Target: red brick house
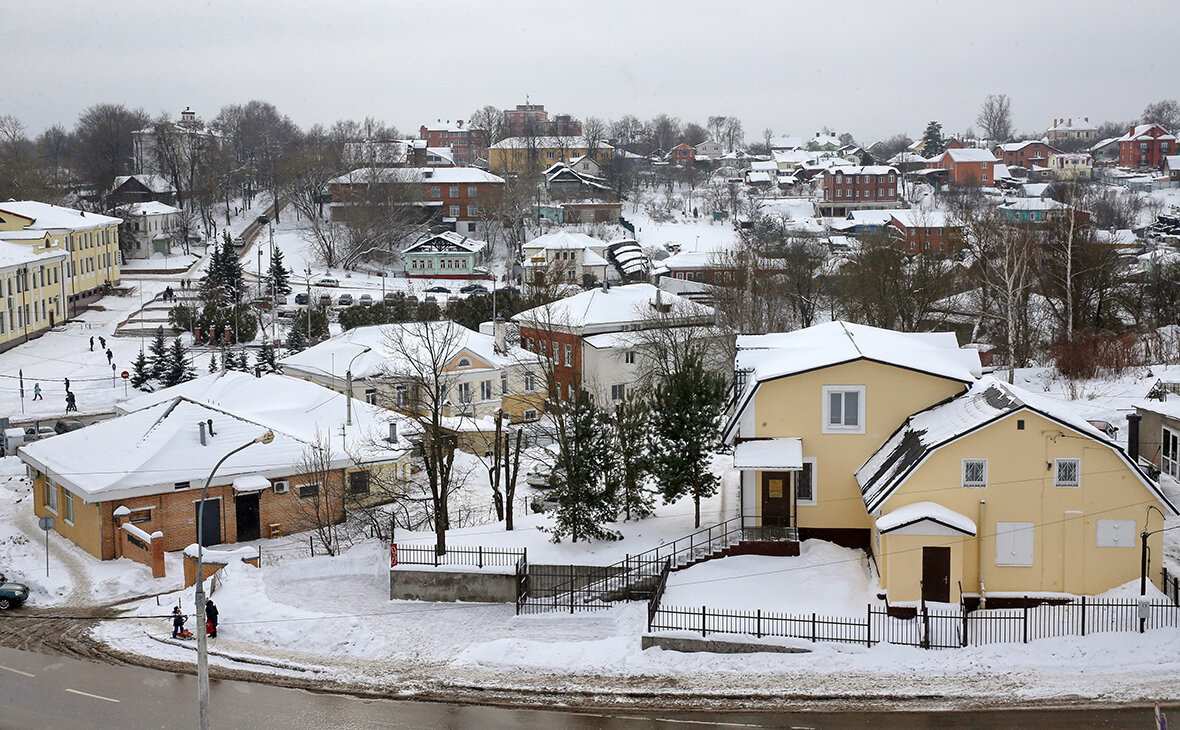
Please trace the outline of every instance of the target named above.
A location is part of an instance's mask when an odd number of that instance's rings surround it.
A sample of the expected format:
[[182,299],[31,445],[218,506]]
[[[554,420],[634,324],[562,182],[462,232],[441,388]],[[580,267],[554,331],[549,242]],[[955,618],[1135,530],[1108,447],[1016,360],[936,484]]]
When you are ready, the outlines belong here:
[[962,244],[961,227],[951,223],[944,211],[920,211],[906,210],[893,213],[889,226],[890,233],[899,249],[907,253],[950,253],[959,249]]
[[1141,124],[1130,127],[1128,134],[1119,138],[1119,167],[1158,169],[1162,166],[1165,158],[1177,152],[1177,137],[1158,124]]
[[995,178],[995,166],[999,161],[990,150],[975,148],[950,148],[937,157],[928,162],[927,168],[947,169],[949,183],[953,185],[993,185]]
[[892,166],[842,166],[832,168],[824,172],[824,200],[830,202],[855,203],[895,202],[899,199],[900,177],[898,170]]
[[[386,200],[399,204],[407,203],[422,209],[424,219],[435,219],[455,224],[460,233],[470,233],[475,223],[485,220],[483,211],[502,195],[505,179],[474,167],[451,167],[446,168],[361,168],[331,180],[328,185],[332,196],[331,214],[332,220],[346,220],[357,207],[379,205]],[[396,190],[396,186],[417,186],[408,190]]]
[[670,150],[667,158],[669,162],[675,165],[685,166],[693,164],[696,158],[696,148],[686,143],[681,143]]
[[489,140],[486,130],[464,126],[464,120],[458,120],[452,125],[449,121],[445,123],[436,123],[432,128],[422,124],[419,131],[420,139],[426,140],[428,147],[448,147],[452,149],[454,164],[460,166],[470,165],[478,159],[487,157]]
[[1048,156],[1061,151],[1046,143],[1038,140],[1028,140],[1020,142],[1008,143],[997,145],[994,149],[994,154],[1001,162],[1010,167],[1017,166],[1030,169],[1035,165],[1041,167],[1048,167]]

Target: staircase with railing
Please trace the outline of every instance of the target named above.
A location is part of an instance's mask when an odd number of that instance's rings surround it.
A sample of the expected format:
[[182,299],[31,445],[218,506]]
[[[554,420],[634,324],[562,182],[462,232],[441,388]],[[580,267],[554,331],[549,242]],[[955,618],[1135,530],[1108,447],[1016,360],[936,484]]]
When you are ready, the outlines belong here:
[[667,572],[683,569],[707,560],[734,554],[761,552],[756,547],[779,542],[783,547],[776,554],[797,554],[798,533],[795,527],[752,526],[747,524],[749,518],[739,516],[708,527],[607,566],[572,569],[567,578],[543,590],[529,590],[518,603],[517,613],[533,613],[549,611],[565,611],[570,612],[606,609],[618,601],[648,600],[666,578]]

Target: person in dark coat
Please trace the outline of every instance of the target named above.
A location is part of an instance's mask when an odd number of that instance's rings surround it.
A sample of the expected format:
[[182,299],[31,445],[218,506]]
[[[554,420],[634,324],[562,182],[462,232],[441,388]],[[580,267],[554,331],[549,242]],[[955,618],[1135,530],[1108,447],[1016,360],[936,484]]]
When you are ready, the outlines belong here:
[[205,607],[205,612],[208,624],[208,636],[214,639],[217,635],[218,615],[219,613],[217,607],[211,599],[207,599]]
[[77,410],[75,395],[71,392],[67,390],[66,399],[66,412],[76,412]]
[[106,342],[105,337],[100,336],[99,338],[100,346],[101,349],[106,349]]
[[179,634],[183,629],[186,618],[181,612],[179,605],[173,608],[172,614],[173,626],[172,638],[177,638]]
[[43,397],[39,383],[34,385],[34,395],[32,400],[36,401],[37,400],[43,400]]
[[65,389],[68,393],[70,390],[70,382],[68,378],[64,378],[64,381]]
[[106,355],[108,359],[108,364],[111,364],[113,360],[113,352],[108,348],[106,351]]
[[94,340],[95,340],[94,336],[91,336],[89,342],[90,347],[90,351],[94,351]]

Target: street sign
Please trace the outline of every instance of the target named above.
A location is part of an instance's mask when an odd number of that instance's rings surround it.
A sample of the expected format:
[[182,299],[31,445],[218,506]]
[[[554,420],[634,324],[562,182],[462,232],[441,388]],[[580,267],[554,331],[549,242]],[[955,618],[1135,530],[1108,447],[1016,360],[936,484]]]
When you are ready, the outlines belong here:
[[121,372],[121,376],[124,380],[129,379],[129,372],[125,370]]
[[[46,576],[49,577],[49,538],[48,534],[55,524],[55,518],[51,515],[44,515],[39,518],[38,523],[39,527],[45,532],[46,558]],[[48,482],[46,482],[46,488],[50,488]]]
[[55,519],[52,515],[45,515],[40,517],[38,522],[39,528],[45,531],[49,531],[54,527]]

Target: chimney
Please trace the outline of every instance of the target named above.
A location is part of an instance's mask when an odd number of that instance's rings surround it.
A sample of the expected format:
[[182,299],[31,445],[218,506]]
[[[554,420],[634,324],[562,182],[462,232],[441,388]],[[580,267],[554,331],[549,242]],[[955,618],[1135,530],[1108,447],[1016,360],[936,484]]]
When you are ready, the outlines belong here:
[[205,422],[198,422],[199,430],[199,436],[201,445],[203,446],[207,445],[206,436],[206,426]]
[[503,354],[507,352],[507,326],[502,316],[498,316],[493,324],[494,350],[496,353]]
[[1141,416],[1136,413],[1131,413],[1127,415],[1128,427],[1128,443],[1127,450],[1129,456],[1134,463],[1138,463],[1139,455],[1139,444],[1140,424]]
[[397,429],[397,425],[396,421],[389,421],[389,433],[387,439],[390,443],[396,443],[398,439]]
[[216,436],[213,426],[213,419],[211,418],[207,420],[208,429],[208,433],[210,437]]

